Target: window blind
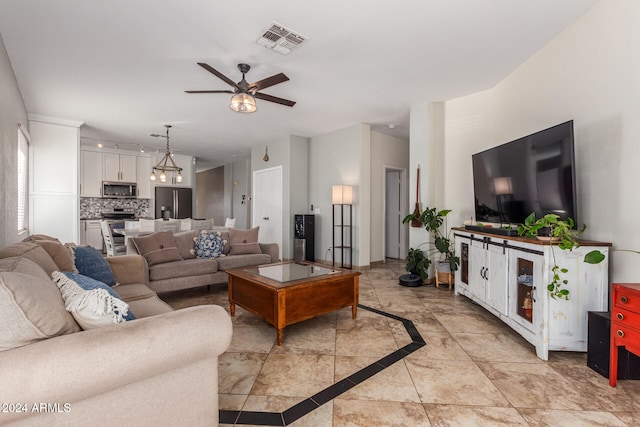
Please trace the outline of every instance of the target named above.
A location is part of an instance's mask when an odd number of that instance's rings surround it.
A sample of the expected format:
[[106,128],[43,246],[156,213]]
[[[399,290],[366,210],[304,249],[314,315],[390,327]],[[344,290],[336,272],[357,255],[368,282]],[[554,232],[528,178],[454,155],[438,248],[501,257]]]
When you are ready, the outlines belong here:
[[28,208],[27,204],[28,196],[28,184],[29,144],[29,135],[23,125],[19,125],[18,138],[18,163],[17,167],[18,173],[17,185],[18,193],[18,204],[17,208],[18,232],[22,232],[27,230],[28,218]]

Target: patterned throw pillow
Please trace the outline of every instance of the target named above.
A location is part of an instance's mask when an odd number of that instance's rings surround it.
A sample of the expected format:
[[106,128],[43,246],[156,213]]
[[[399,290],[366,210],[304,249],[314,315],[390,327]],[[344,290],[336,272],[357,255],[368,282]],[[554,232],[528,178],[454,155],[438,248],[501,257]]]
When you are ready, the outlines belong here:
[[194,237],[194,243],[195,241],[194,249],[190,250],[199,258],[217,258],[224,255],[223,250],[224,244],[227,242],[222,240],[220,232],[214,231],[203,230],[198,236]]

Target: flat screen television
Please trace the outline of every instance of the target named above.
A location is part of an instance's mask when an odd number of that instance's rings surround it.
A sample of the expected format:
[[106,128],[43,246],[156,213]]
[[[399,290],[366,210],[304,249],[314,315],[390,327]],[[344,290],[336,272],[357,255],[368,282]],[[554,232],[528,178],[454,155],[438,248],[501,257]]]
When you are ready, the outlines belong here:
[[574,142],[573,120],[552,127],[487,150],[472,155],[476,222],[521,224],[531,212],[535,212],[537,218],[549,213],[558,214],[563,220],[570,216],[578,225],[575,180]]

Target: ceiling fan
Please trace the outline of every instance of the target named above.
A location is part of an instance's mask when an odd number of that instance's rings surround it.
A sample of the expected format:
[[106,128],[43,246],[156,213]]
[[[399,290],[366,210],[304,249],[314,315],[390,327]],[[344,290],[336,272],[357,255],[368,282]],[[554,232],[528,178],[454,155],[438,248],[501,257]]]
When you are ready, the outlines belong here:
[[230,107],[233,111],[250,113],[257,110],[254,98],[272,102],[291,107],[295,105],[296,102],[262,93],[261,90],[289,80],[289,79],[284,73],[280,73],[253,83],[248,83],[245,78],[245,74],[250,70],[250,65],[242,63],[238,64],[238,68],[242,74],[242,80],[236,83],[206,63],[197,63],[203,68],[216,76],[231,86],[235,90],[208,90],[184,91],[187,93],[226,93],[233,94],[231,101]]

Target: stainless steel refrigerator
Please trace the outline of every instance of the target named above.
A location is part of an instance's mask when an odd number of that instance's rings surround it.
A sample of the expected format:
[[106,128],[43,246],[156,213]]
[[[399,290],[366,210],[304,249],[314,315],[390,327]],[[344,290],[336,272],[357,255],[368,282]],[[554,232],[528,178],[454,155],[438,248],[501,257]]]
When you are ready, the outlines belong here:
[[155,219],[161,218],[166,219],[171,218],[180,219],[192,217],[192,189],[190,188],[162,187],[155,187]]

